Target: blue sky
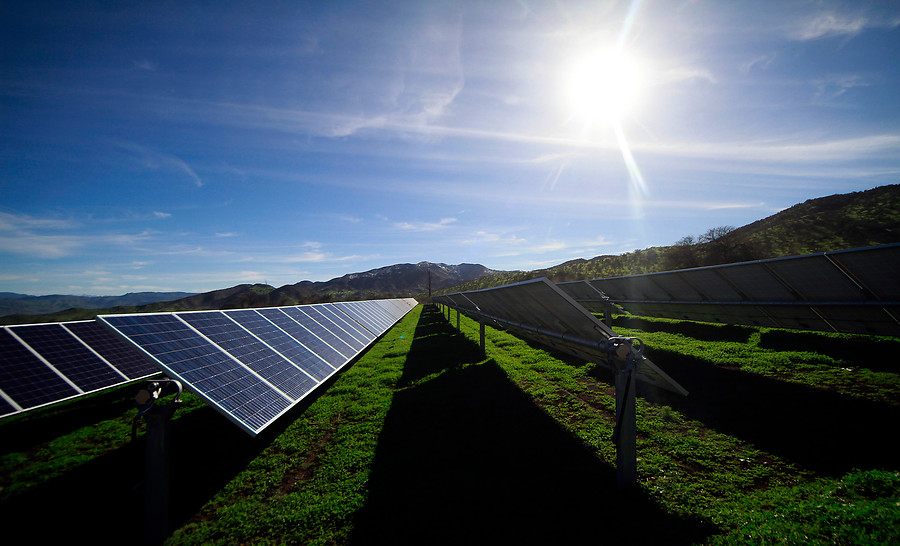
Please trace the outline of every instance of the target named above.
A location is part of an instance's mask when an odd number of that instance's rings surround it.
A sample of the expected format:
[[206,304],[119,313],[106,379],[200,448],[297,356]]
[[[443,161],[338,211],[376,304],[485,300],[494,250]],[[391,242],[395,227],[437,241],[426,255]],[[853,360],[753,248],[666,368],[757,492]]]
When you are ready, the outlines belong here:
[[[428,2],[12,2],[0,8],[0,290],[26,293],[119,294],[136,291],[206,291],[251,281],[279,286],[406,262],[480,263],[496,269],[534,269],[568,260],[661,245],[723,225],[741,226],[808,199],[900,182],[900,2],[516,1]],[[579,62],[599,51],[615,56],[628,70],[601,63],[579,73]],[[599,114],[574,90],[586,90],[616,108]],[[628,103],[607,98],[624,92]]]

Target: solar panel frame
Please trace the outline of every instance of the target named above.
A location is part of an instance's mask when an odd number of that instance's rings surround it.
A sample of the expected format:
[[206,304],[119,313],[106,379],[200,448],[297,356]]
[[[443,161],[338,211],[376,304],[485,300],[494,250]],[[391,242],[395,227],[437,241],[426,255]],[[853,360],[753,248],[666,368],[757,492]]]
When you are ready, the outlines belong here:
[[[872,335],[900,336],[900,274],[900,243],[873,247],[649,274],[591,280],[589,284],[632,313],[670,318],[783,328],[841,332]],[[662,287],[665,294],[647,289],[651,284]]]
[[[600,321],[565,292],[545,278],[540,278],[499,287],[434,297],[433,301],[447,305],[495,322],[500,326],[521,337],[531,339],[551,348],[587,361],[602,363],[612,366],[607,351],[607,341],[616,335],[614,331]],[[688,392],[648,359],[644,358],[637,365],[637,379],[683,394]]]

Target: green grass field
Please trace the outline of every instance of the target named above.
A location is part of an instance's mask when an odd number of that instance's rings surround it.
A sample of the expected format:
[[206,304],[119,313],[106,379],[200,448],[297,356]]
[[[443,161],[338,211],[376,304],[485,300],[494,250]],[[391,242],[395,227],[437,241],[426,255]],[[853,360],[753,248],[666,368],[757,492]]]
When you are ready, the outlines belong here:
[[[900,462],[894,440],[900,409],[900,371],[895,364],[899,340],[759,329],[620,316],[613,328],[620,334],[640,336],[648,346],[647,356],[692,392],[687,398],[642,386],[638,388],[638,490],[623,494],[615,487],[614,402],[611,376],[605,367],[550,353],[499,330],[487,328],[486,355],[478,348],[478,323],[463,317],[460,332],[437,309],[417,307],[315,399],[306,401],[259,437],[252,439],[190,394],[172,422],[170,544],[247,543],[346,544],[514,544],[653,543],[657,544],[900,543]],[[139,544],[142,536],[143,427],[131,443],[133,385],[0,421],[0,523],[6,544],[41,543],[78,537],[102,544]]]

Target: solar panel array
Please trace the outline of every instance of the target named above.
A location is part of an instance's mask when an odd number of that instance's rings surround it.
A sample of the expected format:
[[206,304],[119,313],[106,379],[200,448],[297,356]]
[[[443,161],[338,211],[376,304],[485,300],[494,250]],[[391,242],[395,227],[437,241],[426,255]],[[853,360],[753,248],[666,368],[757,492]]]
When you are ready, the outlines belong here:
[[[544,278],[482,290],[464,292],[433,297],[433,301],[481,318],[489,320],[514,333],[560,351],[588,361],[609,363],[608,340],[617,336],[612,329],[597,320],[592,314],[554,284]],[[638,365],[637,379],[684,394],[688,393],[645,357]]]
[[100,316],[99,320],[143,352],[172,378],[182,381],[189,389],[250,434],[258,434],[358,355],[416,305],[415,299],[391,299],[254,309]]
[[772,327],[895,336],[900,335],[900,244],[889,245],[787,258],[766,260],[641,275],[562,283],[557,286],[590,310],[600,312],[608,302],[617,303],[633,314],[691,320]]
[[94,321],[71,322],[10,326],[0,328],[0,417],[6,416],[98,391],[159,373],[158,369],[144,358],[142,354]]

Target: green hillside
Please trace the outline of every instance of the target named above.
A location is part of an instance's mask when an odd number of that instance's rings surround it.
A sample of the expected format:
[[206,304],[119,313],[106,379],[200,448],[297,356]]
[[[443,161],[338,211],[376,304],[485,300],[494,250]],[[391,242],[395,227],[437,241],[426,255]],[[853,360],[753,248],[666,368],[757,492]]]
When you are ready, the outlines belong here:
[[575,259],[553,267],[533,271],[501,273],[456,286],[442,293],[481,289],[545,276],[555,282],[632,275],[726,263],[800,255],[900,242],[900,185],[889,185],[866,191],[835,195],[805,201],[766,218],[736,229],[729,226],[715,227],[698,236],[686,235],[674,245],[648,248],[620,255],[607,255],[586,259]]

